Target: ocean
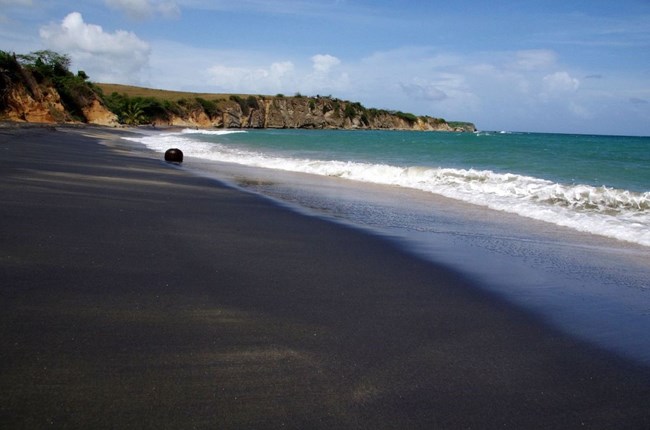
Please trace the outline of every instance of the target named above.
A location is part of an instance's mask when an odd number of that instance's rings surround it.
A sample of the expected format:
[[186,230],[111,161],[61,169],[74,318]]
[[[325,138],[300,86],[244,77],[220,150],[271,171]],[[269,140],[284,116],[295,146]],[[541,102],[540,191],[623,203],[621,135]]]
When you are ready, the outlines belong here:
[[129,139],[159,153],[176,146],[187,157],[182,167],[268,197],[290,208],[382,235],[421,257],[443,264],[557,328],[587,341],[650,366],[650,137],[630,137],[504,132],[451,133],[435,132],[326,130],[186,130],[170,132],[144,132],[143,136]]

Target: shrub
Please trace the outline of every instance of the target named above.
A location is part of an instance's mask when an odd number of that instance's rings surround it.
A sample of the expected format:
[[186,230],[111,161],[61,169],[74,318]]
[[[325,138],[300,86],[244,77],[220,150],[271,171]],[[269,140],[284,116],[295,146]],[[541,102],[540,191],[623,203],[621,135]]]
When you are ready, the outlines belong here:
[[259,109],[259,106],[257,98],[251,95],[249,96],[248,96],[246,100],[246,104],[249,108],[254,109]]
[[69,75],[57,76],[53,79],[55,87],[60,96],[63,105],[75,119],[85,121],[85,117],[83,113],[83,108],[91,104],[97,96],[92,87],[81,77],[70,74]]
[[211,118],[217,116],[220,112],[220,111],[217,104],[213,101],[208,100],[198,97],[197,96],[196,101],[196,102],[200,104],[206,114]]
[[137,97],[133,99],[141,106],[143,113],[142,123],[150,123],[157,119],[163,119],[168,120],[170,115],[168,110],[163,102],[153,97],[149,97],[143,98]]
[[406,113],[399,111],[398,110],[395,114],[397,117],[402,119],[408,122],[412,123],[417,122],[417,117],[414,115],[410,113]]
[[231,95],[229,98],[230,100],[235,102],[239,105],[243,115],[247,116],[249,113],[249,108],[246,102],[240,97],[236,95]]
[[349,103],[345,106],[343,115],[345,119],[346,118],[353,119],[356,115],[356,110],[354,105]]
[[162,102],[162,106],[165,111],[165,116],[164,118],[168,120],[172,115],[178,116],[179,117],[183,117],[185,114],[185,110],[175,101],[169,100],[165,100]]
[[0,51],[0,109],[4,110],[7,106],[10,87],[21,80],[21,67],[14,55],[4,51]]
[[13,81],[17,81],[20,77],[20,70],[21,66],[16,57],[15,54],[10,54],[9,52],[1,51],[0,49],[0,72],[3,76],[7,76]]

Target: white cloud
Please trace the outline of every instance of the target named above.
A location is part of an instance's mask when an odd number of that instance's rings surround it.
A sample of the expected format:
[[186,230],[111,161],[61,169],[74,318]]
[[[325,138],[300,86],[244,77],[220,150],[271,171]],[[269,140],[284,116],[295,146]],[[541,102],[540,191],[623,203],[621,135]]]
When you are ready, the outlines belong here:
[[289,87],[289,83],[293,81],[293,76],[295,68],[293,63],[289,61],[273,62],[269,67],[233,67],[222,65],[217,65],[213,66],[208,69],[209,83],[217,87],[220,91],[233,92],[256,93],[263,93],[284,91]]
[[175,1],[171,0],[105,0],[105,3],[110,7],[121,11],[131,18],[136,19],[143,19],[148,18],[158,13],[168,17],[175,17],[180,15],[180,10]]
[[312,71],[299,78],[297,82],[300,91],[306,93],[311,94],[339,92],[343,91],[348,87],[350,80],[349,75],[344,71],[338,71],[338,66],[342,64],[338,58],[328,54],[318,54],[311,57],[312,65]]
[[[343,70],[338,70],[342,62],[337,58],[328,54],[318,54],[310,57],[311,67],[299,59],[292,61],[278,61],[268,60],[270,64],[255,64],[241,65],[241,59],[236,66],[237,59],[229,56],[227,52],[222,54],[215,53],[214,57],[226,59],[220,64],[207,67],[208,83],[214,86],[217,91],[268,94],[282,93],[291,94],[298,92],[312,95],[317,94],[332,93],[341,94],[349,86],[350,76]],[[248,54],[240,54],[240,57],[255,58],[260,56],[249,52]]]
[[313,68],[315,72],[325,74],[329,73],[330,69],[340,64],[342,62],[337,58],[328,54],[322,55],[323,54],[318,54],[311,57],[313,64]]
[[565,71],[560,71],[544,76],[543,83],[544,94],[549,95],[557,95],[569,93],[576,91],[580,84],[579,80],[571,76]]
[[150,53],[150,45],[137,37],[134,33],[121,30],[110,33],[105,32],[101,26],[85,23],[81,14],[76,11],[66,16],[60,24],[54,23],[45,26],[40,29],[40,36],[45,46],[63,53],[69,54],[74,64],[85,71],[96,81],[108,81],[126,83],[141,83],[141,73],[147,66]]
[[[410,47],[374,53],[364,58],[342,60],[333,55],[323,52],[311,56],[278,58],[266,51],[252,51],[201,49],[167,41],[157,41],[151,59],[153,67],[151,83],[154,87],[200,91],[264,94],[292,94],[298,91],[305,95],[330,94],[336,97],[360,102],[368,107],[392,109],[455,120],[474,121],[480,129],[545,131],[606,130],[609,124],[617,124],[606,113],[605,104],[613,106],[621,100],[622,111],[632,118],[648,117],[649,94],[637,91],[624,93],[597,79],[582,82],[580,78],[587,75],[584,71],[569,69],[554,51],[548,50],[474,53],[466,55],[439,52],[431,48]],[[643,88],[644,80],[631,86]]]
[[557,60],[557,56],[554,51],[548,50],[525,50],[516,52],[514,62],[515,67],[519,69],[530,71],[549,68],[554,66]]

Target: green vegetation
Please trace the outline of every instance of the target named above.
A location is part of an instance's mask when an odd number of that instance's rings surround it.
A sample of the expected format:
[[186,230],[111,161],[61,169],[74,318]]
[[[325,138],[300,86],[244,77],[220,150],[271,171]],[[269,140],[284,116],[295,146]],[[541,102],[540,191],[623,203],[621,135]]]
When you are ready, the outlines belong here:
[[7,99],[9,90],[12,86],[22,84],[36,100],[41,100],[43,96],[43,90],[49,86],[54,87],[59,94],[63,105],[72,118],[81,121],[86,121],[82,110],[99,97],[101,92],[98,88],[88,81],[88,75],[81,70],[75,75],[69,69],[70,57],[48,50],[43,50],[24,55],[11,54],[0,50],[0,107],[6,108]]
[[146,119],[145,113],[142,105],[141,101],[131,100],[127,102],[122,111],[120,116],[123,123],[129,125],[137,125],[143,123]]
[[201,106],[205,112],[209,117],[214,117],[218,114],[220,113],[217,103],[213,101],[204,99],[200,97],[197,97],[196,100]]
[[354,105],[352,104],[346,104],[345,109],[344,107],[343,117],[347,119],[353,119],[357,114],[357,110],[356,110]]
[[244,99],[237,95],[231,95],[229,99],[235,102],[239,105],[243,115],[248,116],[251,109],[255,109],[255,110],[259,109],[259,105],[256,97],[251,95]]
[[0,109],[4,110],[7,107],[9,91],[13,82],[17,82],[21,80],[21,67],[15,56],[4,51],[0,51]]
[[[202,109],[210,118],[214,118],[226,111],[238,106],[244,116],[250,115],[251,111],[260,109],[260,102],[265,96],[242,95],[234,94],[204,94],[159,90],[135,87],[121,86],[113,84],[96,84],[106,92],[110,89],[119,91],[105,98],[109,109],[118,114],[121,122],[126,122],[124,103],[129,100],[134,99],[141,102],[144,115],[143,123],[149,123],[156,119],[167,120],[174,116],[184,118],[188,117],[188,111]],[[330,95],[326,96],[317,95],[312,97],[297,93],[289,97],[279,93],[274,96],[266,96],[267,98],[293,100],[300,103],[304,103],[311,113],[320,112],[324,115],[333,111],[332,120],[342,119],[357,121],[362,127],[372,127],[377,122],[387,124],[390,128],[391,124],[387,118],[393,116],[402,119],[412,125],[420,121],[433,125],[441,125],[447,122],[443,119],[425,116],[421,117],[409,113],[364,107],[361,103],[341,100]],[[120,96],[123,103],[116,106],[110,99]]]
[[447,123],[453,128],[456,129],[464,129],[473,131],[475,127],[473,123],[467,122],[455,121],[451,121]]
[[400,112],[402,111],[398,111],[394,113],[397,117],[402,119],[410,123],[416,123],[418,118],[414,115],[415,114]]

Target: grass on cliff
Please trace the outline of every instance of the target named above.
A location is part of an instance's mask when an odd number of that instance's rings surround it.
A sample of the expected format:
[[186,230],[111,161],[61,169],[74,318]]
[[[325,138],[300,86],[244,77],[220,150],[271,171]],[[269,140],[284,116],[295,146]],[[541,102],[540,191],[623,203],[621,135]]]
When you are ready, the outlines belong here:
[[[176,101],[184,99],[190,99],[201,98],[207,100],[227,100],[233,94],[203,93],[199,93],[176,91],[157,89],[146,88],[126,85],[106,83],[96,83],[95,85],[99,87],[105,95],[109,95],[113,93],[123,94],[131,98],[153,98],[161,100]],[[246,95],[239,95],[245,98]]]

